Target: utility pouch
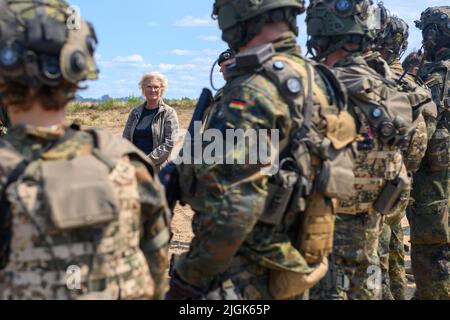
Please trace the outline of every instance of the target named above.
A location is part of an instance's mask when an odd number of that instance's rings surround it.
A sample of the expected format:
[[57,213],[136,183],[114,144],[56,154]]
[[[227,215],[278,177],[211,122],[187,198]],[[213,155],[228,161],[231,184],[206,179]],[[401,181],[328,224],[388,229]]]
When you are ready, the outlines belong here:
[[298,173],[290,170],[281,169],[269,182],[268,187],[268,194],[264,210],[259,221],[271,225],[278,225],[281,223],[288,206],[296,184],[299,179]]
[[55,227],[61,230],[67,230],[91,226],[112,221],[117,218],[119,210],[118,200],[113,189],[112,183],[109,178],[110,168],[93,156],[89,155],[67,160],[45,161],[42,162],[42,171],[44,183],[44,197],[49,209],[51,218]]
[[[312,179],[314,174],[313,170],[311,154],[309,149],[305,142],[299,141],[294,143],[291,149],[291,153],[293,157],[302,176],[308,179]],[[308,192],[311,190],[307,190]]]
[[299,250],[309,264],[314,264],[320,262],[323,258],[328,256],[332,252],[333,244],[333,238],[335,222],[335,216],[333,213],[332,203],[330,199],[325,198],[322,194],[314,193],[311,197],[302,218],[301,229],[299,234],[298,245]]
[[328,197],[343,200],[349,200],[354,194],[354,186],[355,180],[353,166],[353,155],[351,149],[349,148],[338,150],[331,146],[330,145],[327,157],[327,159],[323,162],[321,170],[316,181],[316,190]]
[[408,190],[410,183],[409,185],[408,177],[404,176],[400,176],[395,179],[387,182],[385,186],[381,192],[378,198],[375,202],[373,207],[375,210],[383,215],[387,215],[391,213],[396,207],[401,198],[402,194]]
[[438,126],[432,138],[429,142],[427,149],[426,160],[425,160],[429,168],[432,173],[439,172],[443,172],[447,171],[449,166],[450,160],[450,156],[449,152],[450,148],[450,137],[449,132],[447,128],[442,128],[439,123]]
[[311,274],[298,273],[289,271],[271,270],[269,280],[269,290],[274,300],[285,300],[290,299],[302,294],[307,290],[315,286],[326,274],[328,270],[328,259],[324,258]]

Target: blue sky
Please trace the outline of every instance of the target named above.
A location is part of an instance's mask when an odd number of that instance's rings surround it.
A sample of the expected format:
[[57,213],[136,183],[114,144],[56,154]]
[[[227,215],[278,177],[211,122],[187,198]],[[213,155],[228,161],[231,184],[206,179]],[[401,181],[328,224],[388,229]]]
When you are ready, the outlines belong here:
[[[96,56],[101,73],[98,81],[88,83],[89,88],[79,93],[84,97],[98,98],[106,94],[113,97],[140,96],[138,83],[144,72],[159,71],[169,78],[169,87],[166,94],[167,98],[198,97],[202,87],[209,86],[209,75],[211,67],[220,52],[227,48],[225,43],[221,40],[217,22],[210,18],[213,0],[196,0],[192,1],[180,0],[69,0],[70,4],[80,6],[82,17],[90,21],[94,24],[99,40]],[[406,20],[410,26],[410,40],[409,50],[420,48],[420,32],[414,26],[413,21],[420,18],[420,13],[429,6],[449,5],[449,0],[384,0],[385,5],[390,11]],[[299,43],[304,47],[306,41],[304,15],[299,17],[300,32]],[[223,83],[216,69],[215,76],[216,87]]]

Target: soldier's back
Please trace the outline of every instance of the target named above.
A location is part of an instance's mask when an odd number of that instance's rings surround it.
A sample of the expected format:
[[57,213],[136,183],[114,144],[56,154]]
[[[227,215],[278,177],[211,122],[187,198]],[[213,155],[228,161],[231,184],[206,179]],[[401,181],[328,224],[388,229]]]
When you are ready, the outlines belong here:
[[[294,291],[287,287],[275,292],[269,283],[270,275],[277,271],[297,277],[311,273],[328,253],[332,245],[332,231],[334,222],[331,212],[331,203],[327,197],[336,197],[336,193],[324,195],[325,189],[318,197],[328,210],[319,213],[327,216],[327,225],[321,229],[323,242],[311,241],[303,248],[297,246],[301,237],[309,238],[307,233],[313,230],[302,230],[299,224],[299,214],[306,210],[306,204],[312,203],[313,183],[322,161],[328,157],[328,151],[335,156],[355,139],[353,120],[344,124],[338,116],[345,108],[345,97],[332,73],[324,67],[317,66],[301,57],[294,41],[290,50],[280,49],[275,42],[276,53],[258,65],[239,69],[241,56],[237,55],[237,69],[223,90],[223,94],[210,117],[205,129],[218,129],[224,133],[228,130],[278,130],[279,141],[258,141],[259,146],[267,142],[272,143],[271,153],[283,162],[281,170],[272,177],[260,171],[274,164],[196,165],[192,171],[183,165],[180,173],[186,183],[182,187],[184,200],[191,205],[196,212],[194,226],[194,239],[189,256],[181,258],[177,271],[188,283],[201,283],[200,275],[196,276],[198,266],[203,266],[202,276],[206,278],[211,274],[225,273],[224,278],[231,278],[246,299],[267,299],[293,297],[305,290],[298,286]],[[345,158],[338,166],[347,160],[347,170],[337,171],[346,173],[346,182],[353,177],[350,159]],[[296,133],[301,150],[296,158],[291,153]],[[234,257],[227,253],[210,255],[206,252],[220,252],[226,246],[229,252],[237,251]],[[338,186],[339,177],[333,176],[333,182],[324,181],[325,187]],[[311,253],[307,250],[315,246],[323,251]],[[208,232],[213,221],[215,226],[213,235]],[[340,184],[340,191],[346,191],[345,184]],[[304,167],[296,171],[297,163],[301,163]],[[349,129],[343,135],[339,128]],[[242,150],[248,157],[249,149],[247,148]],[[208,238],[208,248],[202,245]],[[338,191],[329,187],[330,193]],[[289,41],[293,37],[288,33]],[[286,178],[286,184],[281,183]],[[298,177],[300,171],[303,176]]]
[[[65,127],[43,128],[20,126],[13,128],[0,144],[0,188],[9,202],[2,201],[2,213],[8,212],[9,229],[3,229],[1,260],[4,268],[0,282],[0,299],[119,299],[152,298],[155,288],[146,258],[140,248],[142,215],[138,176],[147,173],[148,183],[152,184],[148,171],[143,171],[130,160],[131,155],[136,153],[135,148],[123,140],[101,131],[88,133]],[[147,193],[156,200],[160,196],[154,191]],[[139,160],[144,168],[147,162]]]

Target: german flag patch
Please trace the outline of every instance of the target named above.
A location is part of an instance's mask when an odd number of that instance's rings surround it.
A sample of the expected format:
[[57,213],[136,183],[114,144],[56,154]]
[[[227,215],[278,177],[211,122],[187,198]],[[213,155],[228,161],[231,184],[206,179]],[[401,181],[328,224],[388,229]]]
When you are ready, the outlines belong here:
[[233,109],[240,110],[244,110],[246,106],[246,102],[241,100],[232,100],[229,105],[230,108]]

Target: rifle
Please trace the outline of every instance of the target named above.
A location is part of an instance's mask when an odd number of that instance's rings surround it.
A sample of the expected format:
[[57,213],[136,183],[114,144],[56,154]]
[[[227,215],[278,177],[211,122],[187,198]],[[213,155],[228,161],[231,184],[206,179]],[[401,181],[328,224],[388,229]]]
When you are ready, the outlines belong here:
[[[171,162],[162,169],[159,175],[160,180],[164,186],[166,195],[167,202],[170,209],[173,212],[177,201],[180,200],[180,196],[179,173],[176,164]],[[183,146],[187,143],[186,139],[190,138],[190,146],[192,151],[193,147],[193,138],[195,134],[195,122],[203,120],[203,116],[205,112],[212,103],[214,101],[212,93],[208,88],[204,88],[200,96],[194,111],[188,130],[188,134],[184,141]],[[183,150],[181,150],[179,155],[182,157]],[[193,153],[191,152],[191,156]]]

